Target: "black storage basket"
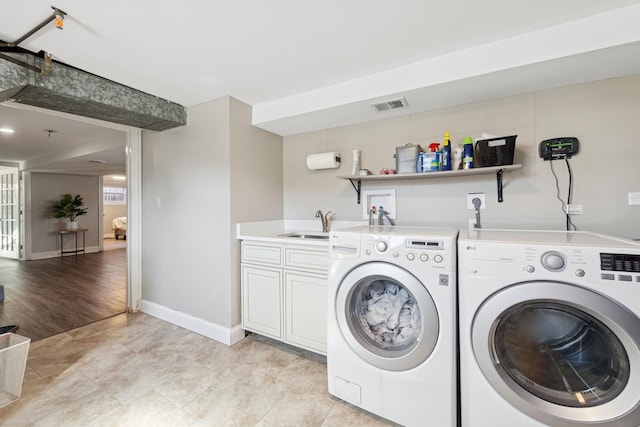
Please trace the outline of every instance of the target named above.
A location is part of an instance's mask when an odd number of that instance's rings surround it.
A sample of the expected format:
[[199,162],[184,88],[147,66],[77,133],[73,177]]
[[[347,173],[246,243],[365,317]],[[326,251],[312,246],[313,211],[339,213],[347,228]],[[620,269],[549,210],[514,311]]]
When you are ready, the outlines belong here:
[[486,167],[506,165],[512,165],[513,163],[515,149],[516,135],[480,140],[478,140],[475,145],[474,156],[474,162],[476,167]]

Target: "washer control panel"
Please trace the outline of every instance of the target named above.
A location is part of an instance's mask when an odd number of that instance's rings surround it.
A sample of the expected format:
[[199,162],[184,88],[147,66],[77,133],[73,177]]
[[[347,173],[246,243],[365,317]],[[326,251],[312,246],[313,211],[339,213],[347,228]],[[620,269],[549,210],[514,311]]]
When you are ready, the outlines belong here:
[[445,242],[437,239],[421,238],[409,238],[398,236],[389,236],[385,235],[369,236],[365,234],[362,241],[363,254],[366,256],[387,257],[422,263],[432,262],[439,265],[445,261]]
[[459,231],[454,229],[435,227],[414,227],[358,226],[333,231],[329,233],[329,262],[334,264],[340,268],[351,263],[386,262],[394,264],[421,277],[425,274],[434,274],[431,280],[437,277],[437,283],[447,287],[449,283],[454,283],[457,272],[457,238]]

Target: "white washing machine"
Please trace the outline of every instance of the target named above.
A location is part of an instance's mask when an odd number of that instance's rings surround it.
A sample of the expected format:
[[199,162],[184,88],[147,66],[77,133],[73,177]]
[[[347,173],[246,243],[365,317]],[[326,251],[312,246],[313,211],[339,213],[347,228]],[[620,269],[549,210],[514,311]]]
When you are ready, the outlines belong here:
[[457,230],[434,228],[366,226],[330,232],[328,292],[328,325],[327,360],[329,393],[379,416],[406,426],[454,426],[456,422],[456,244]]
[[583,232],[495,230],[461,231],[458,242],[461,426],[466,427],[537,427],[640,426],[640,245],[633,241]]

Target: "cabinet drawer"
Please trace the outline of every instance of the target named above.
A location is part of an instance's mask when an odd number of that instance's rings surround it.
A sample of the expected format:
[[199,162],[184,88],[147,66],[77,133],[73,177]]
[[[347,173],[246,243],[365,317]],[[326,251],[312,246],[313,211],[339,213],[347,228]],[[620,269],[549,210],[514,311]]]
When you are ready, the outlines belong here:
[[328,272],[328,249],[322,248],[293,247],[285,246],[284,250],[285,254],[285,268],[291,268],[300,269],[308,271],[312,271],[325,274]]
[[242,245],[242,262],[251,263],[256,263],[274,266],[282,266],[282,245],[270,244],[246,243],[243,240]]

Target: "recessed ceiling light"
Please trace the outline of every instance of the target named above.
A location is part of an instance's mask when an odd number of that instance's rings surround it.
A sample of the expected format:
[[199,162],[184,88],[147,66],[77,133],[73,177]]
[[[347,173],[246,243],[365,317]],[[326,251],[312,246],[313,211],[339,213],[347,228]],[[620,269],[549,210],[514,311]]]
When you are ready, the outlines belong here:
[[86,162],[91,163],[104,164],[107,162],[103,160],[89,160]]
[[126,180],[126,176],[118,175],[114,175],[110,177],[111,179],[118,180]]
[[0,128],[0,132],[5,133],[14,133],[14,130],[9,128]]

